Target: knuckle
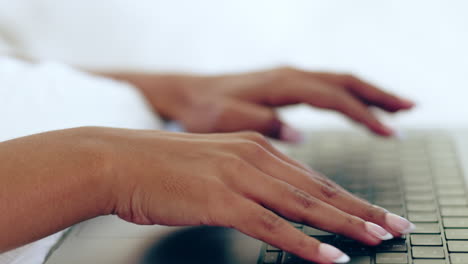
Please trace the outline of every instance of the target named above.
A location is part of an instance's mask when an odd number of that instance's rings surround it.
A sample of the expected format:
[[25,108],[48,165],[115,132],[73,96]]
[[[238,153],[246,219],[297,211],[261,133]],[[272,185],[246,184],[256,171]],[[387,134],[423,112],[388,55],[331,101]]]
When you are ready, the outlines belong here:
[[279,232],[284,226],[285,225],[285,221],[280,217],[273,213],[269,211],[262,212],[259,218],[259,223],[262,228],[270,233],[274,234]]
[[271,76],[271,78],[269,78],[270,81],[276,83],[281,83],[288,82],[293,79],[299,76],[300,71],[292,67],[286,66],[282,66],[270,71],[269,76]]
[[291,192],[293,195],[295,201],[304,209],[309,209],[317,206],[318,204],[318,200],[308,193],[302,190],[297,188],[293,188],[291,191]]
[[342,190],[333,182],[330,179],[326,178],[317,178],[317,180],[321,183],[320,187],[320,191],[322,195],[328,199],[331,199],[336,198],[341,194]]
[[245,141],[241,144],[239,144],[239,148],[241,148],[241,150],[242,154],[247,155],[245,156],[252,157],[261,158],[265,156],[266,152],[265,148],[258,143],[257,142],[249,141]]
[[339,191],[336,187],[327,185],[322,185],[320,188],[321,192],[326,198],[331,199],[336,198],[337,195],[338,197]]
[[338,111],[343,113],[346,114],[349,112],[349,107],[348,100],[347,96],[340,91],[340,92],[337,93],[333,95],[332,99],[328,100],[327,107],[325,108],[332,110]]
[[257,143],[261,145],[264,145],[269,144],[268,140],[260,133],[256,132],[252,132],[248,131],[250,132],[243,132],[244,134],[243,133],[244,138],[252,141]]
[[293,74],[297,72],[297,71],[298,70],[293,67],[286,65],[279,67],[275,69],[276,72],[281,75],[288,75]]
[[343,75],[342,73],[342,77],[345,83],[353,83],[359,80],[358,79],[358,78],[352,74],[348,73],[344,73]]
[[232,155],[220,160],[219,162],[219,166],[221,167],[223,171],[228,172],[245,172],[249,170],[250,168],[249,164],[245,161],[240,158],[236,157]]

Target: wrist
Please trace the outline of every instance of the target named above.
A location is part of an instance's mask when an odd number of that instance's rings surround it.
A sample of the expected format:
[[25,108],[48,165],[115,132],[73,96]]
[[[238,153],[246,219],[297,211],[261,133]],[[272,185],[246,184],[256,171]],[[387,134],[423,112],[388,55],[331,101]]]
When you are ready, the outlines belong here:
[[194,95],[196,83],[202,78],[188,75],[147,75],[149,76],[140,77],[139,80],[133,83],[143,94],[150,103],[155,111],[165,119],[178,120],[182,117],[184,112],[193,104]]
[[89,213],[91,217],[112,214],[114,210],[118,188],[114,171],[115,164],[112,152],[112,144],[107,138],[108,128],[94,127],[82,127],[74,129],[77,135],[76,143],[78,151],[77,152],[79,164],[83,164],[86,171],[82,172],[81,184],[85,192],[89,194],[92,204],[89,209]]

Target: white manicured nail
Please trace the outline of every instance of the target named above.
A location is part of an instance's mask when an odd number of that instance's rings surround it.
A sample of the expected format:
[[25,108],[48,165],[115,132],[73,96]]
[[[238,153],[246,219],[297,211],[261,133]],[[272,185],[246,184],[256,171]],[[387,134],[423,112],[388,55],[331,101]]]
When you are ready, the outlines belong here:
[[396,232],[400,233],[401,234],[407,234],[413,231],[416,227],[413,223],[410,222],[406,219],[402,217],[392,213],[387,213],[386,216],[386,221],[389,226]]
[[296,143],[301,143],[304,141],[304,137],[302,133],[300,131],[293,128],[287,125],[283,125],[280,132],[280,139],[287,142]]
[[392,235],[379,225],[369,222],[365,222],[365,226],[367,231],[375,237],[381,240],[389,240],[393,238],[393,235]]
[[346,263],[350,261],[350,257],[335,247],[332,246],[328,244],[322,243],[319,246],[319,252],[322,257],[328,261],[335,263]]

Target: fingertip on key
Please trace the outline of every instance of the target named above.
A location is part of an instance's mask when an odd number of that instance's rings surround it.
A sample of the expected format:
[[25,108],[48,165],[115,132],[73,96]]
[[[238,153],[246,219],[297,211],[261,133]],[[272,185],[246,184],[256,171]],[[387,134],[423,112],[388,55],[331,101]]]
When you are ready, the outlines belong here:
[[322,258],[333,263],[347,263],[350,261],[350,257],[335,247],[325,243],[321,243],[319,246],[319,252]]

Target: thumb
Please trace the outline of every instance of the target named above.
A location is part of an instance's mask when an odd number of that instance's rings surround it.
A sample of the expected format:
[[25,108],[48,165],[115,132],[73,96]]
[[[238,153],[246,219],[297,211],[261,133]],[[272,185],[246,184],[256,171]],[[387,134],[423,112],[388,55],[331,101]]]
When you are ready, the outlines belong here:
[[217,123],[216,127],[224,132],[230,131],[254,130],[266,136],[288,142],[293,143],[299,143],[303,141],[303,136],[299,131],[286,124],[279,119],[275,110],[271,108],[242,101],[232,100],[225,103],[223,114],[218,117]]

